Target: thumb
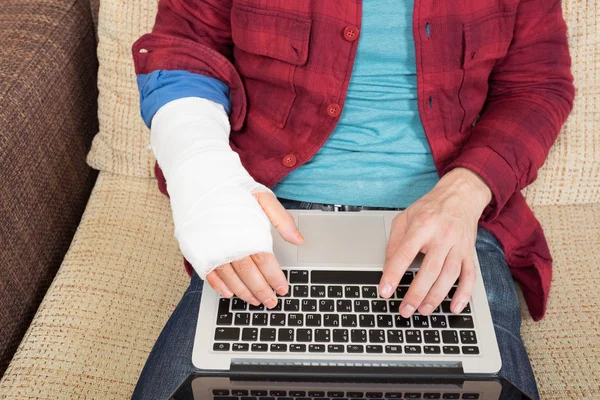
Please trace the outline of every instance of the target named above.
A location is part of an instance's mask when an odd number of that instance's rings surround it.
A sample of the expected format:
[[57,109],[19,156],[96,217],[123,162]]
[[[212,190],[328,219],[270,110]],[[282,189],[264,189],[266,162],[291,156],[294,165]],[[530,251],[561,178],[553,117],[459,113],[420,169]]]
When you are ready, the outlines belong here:
[[254,194],[259,204],[272,224],[277,230],[283,239],[292,244],[299,245],[303,243],[304,239],[300,233],[292,216],[281,204],[276,197],[276,196],[269,192],[259,192]]

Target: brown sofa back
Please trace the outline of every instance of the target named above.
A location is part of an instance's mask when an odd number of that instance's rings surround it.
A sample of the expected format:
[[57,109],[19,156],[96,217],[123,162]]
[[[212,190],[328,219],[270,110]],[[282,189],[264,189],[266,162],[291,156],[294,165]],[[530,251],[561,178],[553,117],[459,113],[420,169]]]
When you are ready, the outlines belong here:
[[0,376],[2,376],[58,269],[73,237],[97,175],[85,162],[94,134],[98,132],[97,109],[97,70],[96,47],[90,2],[78,0],[1,0],[0,5],[0,131]]

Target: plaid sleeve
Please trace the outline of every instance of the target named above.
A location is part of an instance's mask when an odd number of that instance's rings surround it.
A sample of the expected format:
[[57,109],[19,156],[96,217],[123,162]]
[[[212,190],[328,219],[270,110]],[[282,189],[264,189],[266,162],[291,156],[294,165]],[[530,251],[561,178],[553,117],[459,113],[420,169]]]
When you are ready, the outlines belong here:
[[445,172],[457,167],[465,167],[479,174],[492,189],[494,200],[484,215],[485,220],[494,220],[513,194],[534,181],[573,105],[575,91],[570,70],[571,61],[560,0],[522,0],[519,5],[513,38],[507,55],[496,63],[489,80],[489,93],[481,118],[471,131],[471,137],[458,156],[448,167]]

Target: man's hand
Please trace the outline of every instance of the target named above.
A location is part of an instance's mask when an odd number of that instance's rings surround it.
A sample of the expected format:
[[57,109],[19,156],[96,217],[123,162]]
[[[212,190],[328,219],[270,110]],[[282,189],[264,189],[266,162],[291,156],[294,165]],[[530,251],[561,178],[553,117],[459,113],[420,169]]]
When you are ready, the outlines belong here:
[[418,309],[421,314],[428,315],[442,302],[456,280],[460,282],[451,304],[451,311],[459,314],[470,300],[476,276],[474,261],[474,249],[476,238],[478,221],[492,197],[490,189],[478,175],[465,168],[456,168],[444,176],[432,190],[401,213],[394,219],[386,253],[386,260],[379,288],[380,295],[388,299],[394,292],[402,276],[420,251],[425,255],[419,271],[400,305],[400,314],[407,319]]
[[[235,294],[244,301],[256,306],[263,304],[268,308],[273,308],[277,303],[277,299],[273,289],[280,295],[285,295],[288,290],[288,283],[274,255],[269,253],[259,253],[229,264],[223,265],[206,275],[206,279],[213,289],[225,297],[231,297]],[[260,192],[254,195],[264,212],[283,239],[290,243],[297,245],[301,244],[304,240],[297,228],[294,219],[272,193]]]

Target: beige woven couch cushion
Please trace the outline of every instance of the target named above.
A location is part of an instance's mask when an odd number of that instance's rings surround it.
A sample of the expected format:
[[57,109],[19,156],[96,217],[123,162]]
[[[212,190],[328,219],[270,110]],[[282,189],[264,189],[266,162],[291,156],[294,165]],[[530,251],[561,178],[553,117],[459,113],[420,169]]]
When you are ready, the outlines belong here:
[[[113,175],[102,171],[70,251],[0,385],[0,399],[126,399],[130,397],[146,358],[164,324],[179,300],[188,282],[172,232],[172,223],[167,200],[155,190],[155,180]],[[600,399],[600,343],[597,312],[600,306],[600,252],[597,245],[600,241],[600,205],[573,206],[540,206],[535,209],[547,231],[556,261],[554,284],[546,317],[541,323],[534,323],[525,312],[523,334],[544,399]]]
[[[99,110],[100,132],[96,137],[88,159],[89,165],[101,170],[132,176],[152,177],[154,160],[148,148],[149,132],[144,126],[139,113],[139,100],[130,50],[132,43],[140,36],[151,29],[156,11],[157,0],[101,0],[98,31],[99,37],[98,57],[100,61],[99,80]],[[574,65],[573,71],[576,78],[578,91],[575,110],[558,141],[536,183],[525,191],[530,203],[536,205],[595,203],[600,197],[600,115],[596,106],[600,98],[600,4],[595,0],[563,0],[565,17],[569,26]]]

